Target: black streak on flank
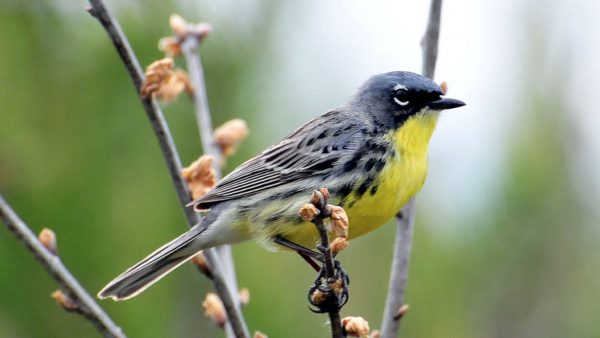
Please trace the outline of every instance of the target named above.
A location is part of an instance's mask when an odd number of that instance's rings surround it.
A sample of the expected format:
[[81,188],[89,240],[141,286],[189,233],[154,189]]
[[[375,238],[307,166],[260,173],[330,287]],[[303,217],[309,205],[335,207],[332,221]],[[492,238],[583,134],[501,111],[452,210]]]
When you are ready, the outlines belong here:
[[378,185],[374,185],[370,190],[370,195],[372,196],[376,194],[378,189]]
[[370,176],[368,176],[358,188],[355,192],[355,194],[358,196],[356,197],[361,197],[369,188],[373,182],[374,180],[374,178]]
[[349,172],[355,169],[356,168],[361,157],[362,157],[361,154],[357,154],[351,159],[345,163],[344,164],[343,169],[345,172]]
[[352,182],[349,183],[344,185],[340,188],[339,187],[338,193],[341,199],[343,199],[349,195],[352,190],[354,183]]
[[377,142],[371,140],[366,142],[365,146],[367,150],[368,151],[372,153],[386,153],[388,149],[388,148],[387,144],[383,143]]
[[376,159],[374,158],[369,158],[367,162],[364,165],[364,169],[366,172],[370,171],[373,167],[376,161]]
[[376,163],[375,164],[375,170],[378,172],[382,170],[386,163],[386,159],[383,157],[379,159],[378,159]]

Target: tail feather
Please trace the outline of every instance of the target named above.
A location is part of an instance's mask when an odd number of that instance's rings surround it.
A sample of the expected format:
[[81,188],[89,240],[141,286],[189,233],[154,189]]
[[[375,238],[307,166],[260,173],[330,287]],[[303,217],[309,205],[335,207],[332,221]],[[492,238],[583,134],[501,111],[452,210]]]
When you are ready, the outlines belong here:
[[179,266],[191,258],[202,249],[197,246],[194,241],[206,228],[199,224],[187,232],[161,247],[114,279],[103,288],[97,295],[100,299],[111,298],[114,300],[124,300],[135,296],[159,280],[171,271]]

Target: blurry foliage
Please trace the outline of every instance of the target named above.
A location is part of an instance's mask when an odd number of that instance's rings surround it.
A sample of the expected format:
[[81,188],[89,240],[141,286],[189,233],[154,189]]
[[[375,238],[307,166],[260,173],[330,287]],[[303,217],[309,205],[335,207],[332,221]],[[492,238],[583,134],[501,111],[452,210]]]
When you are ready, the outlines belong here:
[[[155,140],[125,70],[101,27],[82,11],[63,13],[48,2],[0,3],[0,103],[0,191],[36,232],[47,226],[56,231],[61,258],[92,294],[119,272],[185,229],[185,223]],[[515,121],[510,153],[506,162],[504,187],[494,199],[488,215],[482,219],[465,215],[455,229],[472,232],[450,239],[427,221],[427,202],[421,201],[407,296],[412,308],[403,320],[404,337],[599,337],[600,329],[595,316],[599,312],[597,234],[592,234],[570,180],[568,161],[572,161],[568,108],[561,103],[560,92],[525,81],[519,121]],[[202,48],[211,107],[216,125],[236,116],[247,120],[252,134],[229,163],[228,170],[276,140],[255,117],[261,98],[255,87],[270,75],[261,73],[274,64],[269,37],[270,27],[280,8],[275,3],[259,3],[261,15],[243,30],[228,29],[233,21],[183,15],[191,21],[210,20],[217,29]],[[305,294],[314,273],[294,255],[269,253],[250,242],[234,248],[240,285],[250,288],[251,301],[244,311],[251,330],[260,330],[272,337],[328,336],[326,317],[308,312]],[[98,335],[88,323],[59,309],[49,295],[57,286],[12,236],[5,232],[0,239],[0,337],[85,337]],[[101,302],[103,306],[131,337],[161,337],[220,336],[220,332],[202,317],[201,301],[211,285],[189,265],[177,271],[140,297],[123,303]],[[361,315],[369,320],[371,328],[378,328],[385,298],[394,227],[389,225],[355,242],[340,256],[352,277],[351,298],[342,315]],[[168,14],[178,11],[172,2],[152,1],[139,8],[122,6],[118,16],[144,66],[162,56],[155,47],[159,38],[170,34],[167,22]],[[184,96],[164,108],[185,165],[199,156],[200,147],[189,100]],[[531,59],[525,68],[536,66]]]

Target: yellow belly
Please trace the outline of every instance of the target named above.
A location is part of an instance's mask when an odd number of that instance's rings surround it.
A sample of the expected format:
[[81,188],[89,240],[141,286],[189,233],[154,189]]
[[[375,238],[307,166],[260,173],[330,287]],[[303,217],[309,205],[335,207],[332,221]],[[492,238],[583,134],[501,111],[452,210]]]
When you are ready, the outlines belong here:
[[427,160],[425,158],[408,160],[404,159],[393,160],[382,169],[377,192],[375,195],[365,194],[346,210],[350,221],[349,238],[355,238],[375,229],[388,221],[405,205],[407,201],[419,191],[423,185],[427,172]]
[[365,194],[354,203],[353,207],[346,211],[350,221],[349,238],[355,238],[375,229],[390,220],[423,186],[427,173],[427,165],[428,143],[435,128],[439,112],[418,115],[411,118],[399,129],[386,135],[395,147],[398,155],[391,159],[381,171],[377,193],[373,195]]
[[[353,199],[352,193],[346,204],[345,209],[348,215],[350,224],[349,229],[349,239],[355,238],[371,231],[386,223],[401,209],[404,204],[422,188],[427,174],[427,157],[428,143],[437,122],[438,113],[431,112],[410,118],[401,128],[386,135],[396,149],[396,155],[388,161],[377,178],[378,190],[373,196],[369,193],[362,194],[360,198]],[[306,223],[290,232],[286,238],[296,243],[309,246],[316,242],[316,232],[312,223]]]

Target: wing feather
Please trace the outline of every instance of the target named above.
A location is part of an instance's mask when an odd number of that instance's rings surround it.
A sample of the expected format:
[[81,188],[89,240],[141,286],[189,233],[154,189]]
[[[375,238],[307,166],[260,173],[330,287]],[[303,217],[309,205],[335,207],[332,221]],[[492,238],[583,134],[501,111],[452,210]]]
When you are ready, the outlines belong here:
[[248,196],[313,176],[332,173],[344,158],[353,156],[354,152],[364,144],[361,125],[365,123],[349,117],[338,111],[331,111],[311,121],[298,129],[283,140],[241,165],[221,180],[215,188],[206,195],[190,204],[194,205],[196,209],[206,209],[219,202]]

